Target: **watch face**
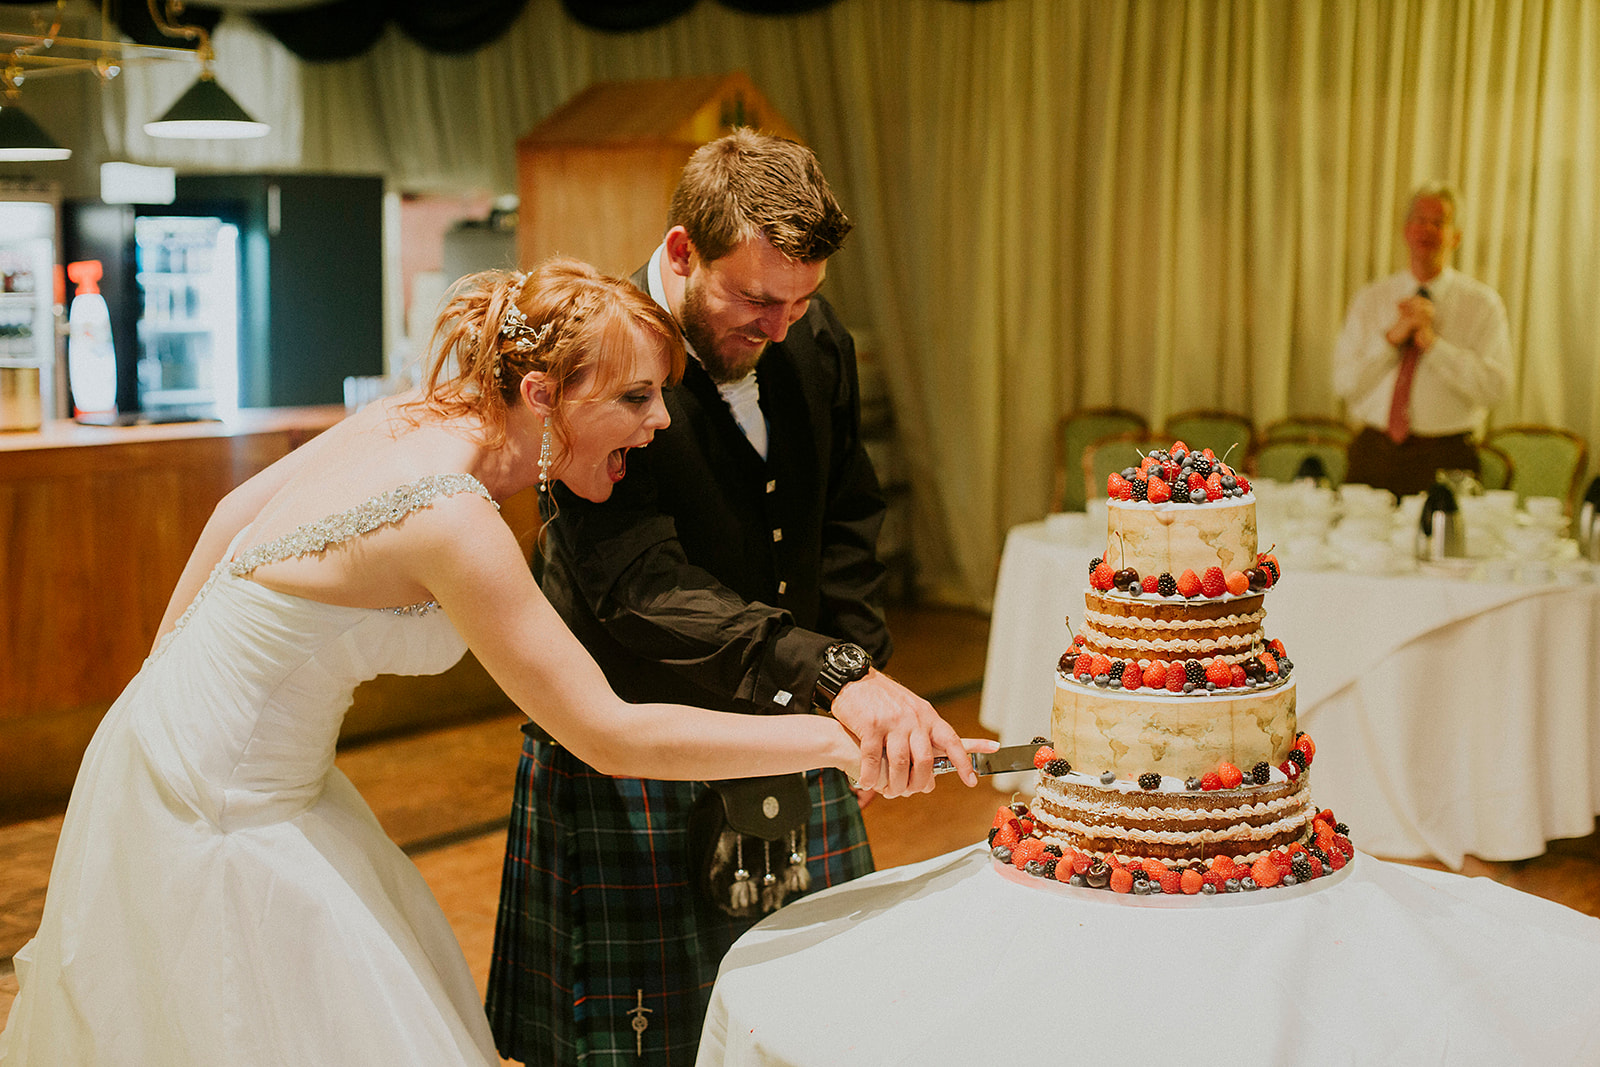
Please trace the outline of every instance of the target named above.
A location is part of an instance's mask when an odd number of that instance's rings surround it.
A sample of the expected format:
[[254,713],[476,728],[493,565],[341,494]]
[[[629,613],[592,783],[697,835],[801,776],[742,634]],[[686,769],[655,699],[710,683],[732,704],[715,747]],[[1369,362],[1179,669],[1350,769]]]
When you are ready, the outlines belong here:
[[851,643],[841,643],[829,647],[826,652],[826,659],[829,666],[847,677],[856,678],[864,675],[870,667],[870,658],[861,646]]

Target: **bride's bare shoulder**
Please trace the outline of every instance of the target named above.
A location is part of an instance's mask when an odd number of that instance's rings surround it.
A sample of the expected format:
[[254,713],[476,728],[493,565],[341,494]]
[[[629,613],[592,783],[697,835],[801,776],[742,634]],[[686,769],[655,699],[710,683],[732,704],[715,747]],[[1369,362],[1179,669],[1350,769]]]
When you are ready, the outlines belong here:
[[[430,504],[441,517],[479,514],[479,507],[492,506],[487,488],[465,473],[473,467],[474,445],[430,422],[396,427],[396,418],[375,411],[376,403],[322,433],[291,456],[293,469],[261,507],[254,523],[256,538],[271,538],[296,527],[378,503],[394,511],[395,518]],[[470,503],[448,507],[441,506],[458,496],[479,500],[476,508]]]

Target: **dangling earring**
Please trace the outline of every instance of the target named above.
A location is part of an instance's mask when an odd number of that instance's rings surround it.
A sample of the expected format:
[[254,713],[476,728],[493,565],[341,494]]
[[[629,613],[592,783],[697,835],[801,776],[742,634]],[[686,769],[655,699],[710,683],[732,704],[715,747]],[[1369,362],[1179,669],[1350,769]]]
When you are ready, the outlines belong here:
[[539,461],[539,474],[538,491],[542,493],[548,493],[551,440],[551,432],[547,423],[543,431]]

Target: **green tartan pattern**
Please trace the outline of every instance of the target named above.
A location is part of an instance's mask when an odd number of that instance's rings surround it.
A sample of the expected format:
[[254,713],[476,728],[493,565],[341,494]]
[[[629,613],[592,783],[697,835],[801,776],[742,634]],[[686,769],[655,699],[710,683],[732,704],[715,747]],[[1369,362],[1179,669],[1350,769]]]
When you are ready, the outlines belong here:
[[[724,953],[754,921],[732,919],[701,898],[692,885],[687,828],[690,813],[705,784],[602,777],[562,748],[528,738],[519,764],[488,987],[487,1010],[501,1055],[541,1067],[693,1064],[713,983]],[[842,883],[874,870],[859,807],[844,775],[834,770],[808,773],[813,801],[807,848],[813,890]],[[632,1026],[640,1014],[647,1023],[641,1035]]]

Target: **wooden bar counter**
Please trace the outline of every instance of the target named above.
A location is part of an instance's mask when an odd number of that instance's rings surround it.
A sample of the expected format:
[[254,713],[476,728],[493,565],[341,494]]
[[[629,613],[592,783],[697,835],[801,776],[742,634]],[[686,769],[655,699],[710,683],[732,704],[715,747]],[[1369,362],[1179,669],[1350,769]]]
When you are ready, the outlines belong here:
[[[170,593],[213,507],[229,490],[345,416],[342,405],[288,409],[246,409],[226,421],[99,428],[57,421],[36,432],[0,433],[0,823],[57,809],[68,795],[85,747],[100,719],[147,657]],[[380,677],[360,687],[341,736],[346,740],[479,715],[508,705],[504,695],[470,655],[449,672],[434,677]],[[501,513],[530,550],[537,530],[537,507],[531,491],[506,502]]]

